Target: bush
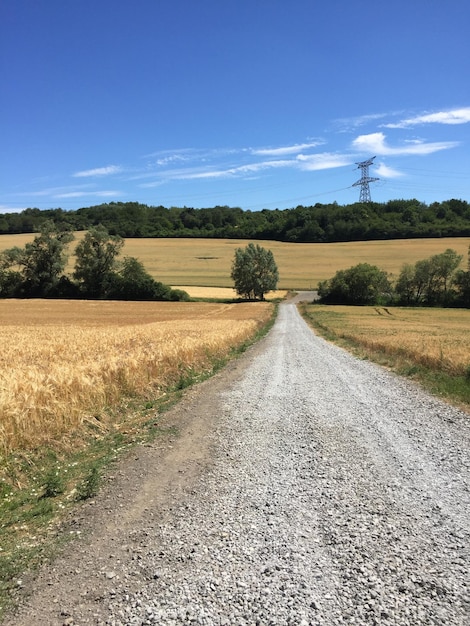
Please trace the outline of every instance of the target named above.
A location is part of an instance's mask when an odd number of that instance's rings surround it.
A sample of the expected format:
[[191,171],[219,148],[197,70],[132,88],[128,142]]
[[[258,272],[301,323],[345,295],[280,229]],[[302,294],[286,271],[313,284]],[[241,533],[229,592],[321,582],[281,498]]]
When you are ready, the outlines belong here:
[[392,298],[391,294],[392,290],[387,274],[376,266],[370,265],[366,263],[362,263],[348,269],[338,271],[332,279],[326,281],[322,281],[319,285],[318,292],[321,302],[333,304],[366,305],[388,303]]

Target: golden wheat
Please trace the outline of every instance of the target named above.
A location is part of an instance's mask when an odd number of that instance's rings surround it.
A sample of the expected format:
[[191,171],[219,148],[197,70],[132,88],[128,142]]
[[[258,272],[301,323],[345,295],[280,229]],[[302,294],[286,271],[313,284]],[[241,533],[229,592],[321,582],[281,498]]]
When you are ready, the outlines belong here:
[[[376,265],[396,278],[405,263],[413,264],[417,261],[443,252],[448,248],[454,249],[463,256],[462,268],[466,265],[470,237],[450,238],[420,239],[330,243],[309,243],[301,244],[271,241],[255,241],[273,252],[280,273],[279,289],[316,289],[319,281],[331,278],[338,270],[348,268],[362,262]],[[186,285],[230,288],[233,284],[230,277],[235,248],[248,245],[249,240],[152,238],[142,239],[130,238],[125,240],[124,255],[137,257],[144,265],[147,271],[156,279],[170,285]],[[0,235],[0,251],[15,246],[23,246],[35,237],[31,235]],[[83,233],[76,233],[77,239],[69,248],[72,254],[77,242],[83,237]],[[72,271],[75,260],[71,255],[67,271]]]
[[366,348],[409,358],[415,363],[422,364],[432,368],[442,370],[454,375],[465,375],[470,365],[470,311],[461,309],[377,307],[326,306],[317,305],[308,307],[309,315],[323,326],[338,336],[353,340]]
[[[185,286],[181,286],[173,286],[174,289],[180,289],[186,291],[191,298],[202,299],[235,299],[239,297],[235,289],[230,288],[218,287]],[[268,292],[265,297],[267,301],[286,297],[287,291],[285,290],[275,290]]]
[[0,339],[2,346],[0,361],[0,448],[3,452],[45,445],[77,427],[92,416],[117,403],[123,396],[151,394],[157,396],[191,370],[202,372],[211,368],[214,359],[222,358],[234,347],[251,337],[272,313],[272,305],[264,303],[230,305],[201,303],[146,303],[26,300],[0,300]]

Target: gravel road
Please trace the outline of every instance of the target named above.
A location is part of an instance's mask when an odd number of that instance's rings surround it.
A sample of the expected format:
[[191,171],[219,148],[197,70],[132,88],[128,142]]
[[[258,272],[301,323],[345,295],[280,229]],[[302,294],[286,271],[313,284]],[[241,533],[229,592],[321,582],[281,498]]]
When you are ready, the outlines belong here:
[[86,505],[69,526],[82,531],[82,536],[64,557],[41,573],[32,596],[8,625],[218,625],[303,626],[355,624],[464,626],[470,624],[469,556],[470,418],[375,365],[357,359],[316,336],[302,320],[294,304],[282,304],[277,322],[269,335],[221,374],[192,390],[168,420],[186,419],[182,435],[167,449],[143,448],[116,474],[102,498]]

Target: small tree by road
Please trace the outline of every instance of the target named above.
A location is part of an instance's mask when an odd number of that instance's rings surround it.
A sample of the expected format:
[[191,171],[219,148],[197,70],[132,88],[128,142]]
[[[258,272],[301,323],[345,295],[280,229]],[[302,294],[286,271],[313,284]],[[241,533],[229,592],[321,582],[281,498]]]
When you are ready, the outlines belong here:
[[339,270],[332,279],[320,282],[318,291],[322,303],[335,304],[366,305],[383,303],[388,301],[391,297],[392,288],[388,279],[387,274],[376,266],[365,263],[361,263],[346,270]]
[[247,299],[264,299],[266,293],[276,289],[279,278],[278,269],[271,251],[264,248],[257,244],[250,243],[244,249],[240,248],[236,249],[232,267],[231,275],[237,294]]

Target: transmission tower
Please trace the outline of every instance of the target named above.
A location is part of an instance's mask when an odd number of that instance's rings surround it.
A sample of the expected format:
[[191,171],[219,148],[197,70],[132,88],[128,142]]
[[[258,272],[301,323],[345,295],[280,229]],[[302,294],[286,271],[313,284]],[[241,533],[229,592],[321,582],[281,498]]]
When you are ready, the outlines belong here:
[[365,161],[361,162],[357,162],[358,168],[356,169],[361,169],[361,176],[360,180],[356,181],[352,186],[361,186],[359,201],[364,203],[371,202],[371,199],[369,185],[370,182],[374,182],[379,180],[379,178],[371,177],[369,175],[369,167],[372,163],[375,158],[375,156]]

